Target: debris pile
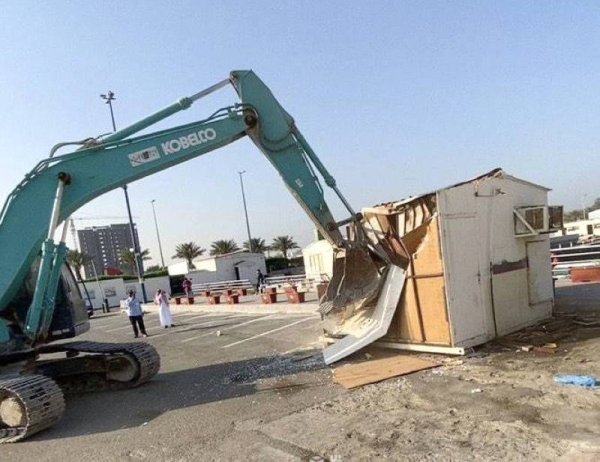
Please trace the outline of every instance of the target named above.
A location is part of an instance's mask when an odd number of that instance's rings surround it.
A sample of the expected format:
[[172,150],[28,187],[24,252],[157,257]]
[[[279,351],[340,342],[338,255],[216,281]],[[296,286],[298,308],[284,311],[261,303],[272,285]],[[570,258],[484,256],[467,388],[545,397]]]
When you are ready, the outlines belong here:
[[228,377],[231,382],[241,383],[245,384],[255,382],[260,379],[273,378],[292,375],[302,372],[322,369],[326,367],[320,350],[303,350],[262,358],[258,360],[245,363],[241,370],[236,370]]
[[600,320],[594,316],[568,315],[562,315],[541,322],[533,326],[503,337],[496,339],[495,343],[505,347],[519,351],[543,353],[544,354],[552,354],[558,351],[560,341],[567,339],[573,338],[577,330],[581,328],[600,328]]

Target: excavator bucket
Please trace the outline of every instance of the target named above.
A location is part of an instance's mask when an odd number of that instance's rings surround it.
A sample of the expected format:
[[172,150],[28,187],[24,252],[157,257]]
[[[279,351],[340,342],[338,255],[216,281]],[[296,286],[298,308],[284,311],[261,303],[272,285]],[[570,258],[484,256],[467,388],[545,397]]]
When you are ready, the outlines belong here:
[[384,336],[388,329],[401,296],[405,278],[405,269],[391,262],[376,257],[369,247],[369,241],[360,231],[356,240],[350,241],[345,249],[341,250],[334,261],[333,274],[326,293],[320,301],[319,311],[322,317],[324,330],[328,336],[339,339],[336,343],[326,348],[323,353],[327,365],[343,358]]
[[324,315],[334,311],[346,310],[358,307],[376,297],[379,288],[380,280],[379,270],[369,252],[367,247],[362,245],[345,249],[342,255],[334,260],[333,275],[324,298],[321,302],[319,312]]
[[[326,364],[332,363],[383,337],[387,334],[402,295],[407,277],[415,273],[414,258],[432,236],[428,231],[429,224],[434,220],[436,211],[435,194],[428,194],[401,201],[384,204],[361,210],[362,220],[358,227],[358,242],[350,242],[351,251],[340,254],[334,265],[333,283],[323,300],[320,309],[326,334],[339,340],[323,351]],[[377,268],[377,275],[372,271]]]
[[326,364],[331,364],[351,354],[385,336],[391,323],[402,293],[405,281],[405,269],[392,264],[386,268],[379,293],[374,305],[355,311],[352,316],[347,317],[343,322],[342,332],[346,335],[323,351],[324,360]]

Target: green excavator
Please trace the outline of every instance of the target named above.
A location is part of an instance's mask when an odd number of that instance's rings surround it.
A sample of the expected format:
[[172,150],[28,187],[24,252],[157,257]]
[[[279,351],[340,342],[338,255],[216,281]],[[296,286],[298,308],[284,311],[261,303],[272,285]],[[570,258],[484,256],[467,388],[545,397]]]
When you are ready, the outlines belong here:
[[[298,130],[292,117],[285,111],[262,81],[251,71],[233,71],[228,78],[190,97],[181,98],[173,104],[109,136],[57,144],[8,196],[0,215],[0,411],[0,442],[16,442],[52,425],[60,419],[65,409],[64,394],[72,391],[113,390],[134,387],[154,378],[160,367],[160,357],[151,345],[141,342],[116,344],[84,341],[56,341],[76,337],[90,329],[86,308],[72,273],[65,261],[67,250],[65,240],[69,217],[82,206],[102,194],[229,144],[247,135],[278,171],[286,185],[320,232],[335,248],[334,274],[319,308],[323,318],[338,324],[358,310],[364,310],[368,321],[357,336],[349,335],[325,350],[325,361],[330,363],[352,352],[385,330],[385,321],[395,309],[403,282],[403,269],[390,260],[386,249],[366,238],[360,214],[355,213],[338,189],[334,180]],[[240,102],[217,110],[204,120],[136,137],[132,135],[190,106],[199,99],[227,85],[233,85]],[[335,192],[348,211],[350,217],[336,222],[326,202],[317,172]],[[80,144],[76,150],[58,155],[59,149]],[[345,238],[341,230],[346,226],[351,227],[350,238]]]

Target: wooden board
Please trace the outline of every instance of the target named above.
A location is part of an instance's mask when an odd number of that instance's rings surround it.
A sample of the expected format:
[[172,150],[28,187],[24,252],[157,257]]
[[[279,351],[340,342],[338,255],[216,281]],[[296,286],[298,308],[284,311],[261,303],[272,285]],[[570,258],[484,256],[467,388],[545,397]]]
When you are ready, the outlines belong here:
[[344,366],[334,369],[333,374],[333,380],[347,389],[349,389],[384,380],[393,377],[404,375],[431,368],[438,367],[438,364],[409,355],[399,355],[388,358],[373,360],[351,365]]
[[[419,304],[425,337],[423,341],[428,343],[443,344],[450,345],[451,342],[450,337],[449,325],[446,312],[444,277],[416,279],[416,287],[419,297]],[[417,308],[413,285],[412,300],[407,297],[407,302],[412,301],[415,311]],[[407,281],[407,286],[412,282]]]
[[418,278],[414,279],[413,270],[409,267],[405,291],[389,331],[385,338],[386,341],[398,341],[447,345],[451,345],[451,338],[447,312],[447,306],[445,294],[445,282],[441,255],[437,217],[430,222],[418,229],[405,238],[405,243],[414,254],[414,272]]

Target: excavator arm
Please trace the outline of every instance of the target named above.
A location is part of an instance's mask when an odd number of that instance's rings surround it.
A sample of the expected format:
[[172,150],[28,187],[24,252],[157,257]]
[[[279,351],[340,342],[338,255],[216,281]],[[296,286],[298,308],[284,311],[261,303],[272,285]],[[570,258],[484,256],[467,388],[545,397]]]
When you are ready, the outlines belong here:
[[[248,135],[278,171],[289,189],[326,239],[337,248],[355,250],[342,237],[339,226],[356,220],[357,216],[337,188],[335,182],[296,127],[293,119],[280,105],[266,86],[252,71],[233,71],[229,78],[193,96],[181,99],[172,105],[104,139],[88,140],[82,149],[56,157],[53,152],[33,169],[9,196],[0,215],[0,314],[7,311],[41,249],[41,257],[35,290],[23,331],[31,343],[44,342],[50,324],[60,272],[66,252],[64,238],[67,218],[79,208],[104,193],[224,146]],[[229,83],[233,84],[241,102],[217,111],[205,120],[137,137],[132,135],[179,111],[189,108],[193,102]],[[336,192],[349,211],[350,218],[336,223],[325,200],[315,169]],[[362,270],[366,279],[379,277],[376,265],[367,260],[367,268]],[[376,289],[377,283],[368,280],[355,295],[360,297]],[[9,337],[7,325],[0,320],[0,343]],[[57,244],[53,238],[60,223],[64,223],[62,237]]]

